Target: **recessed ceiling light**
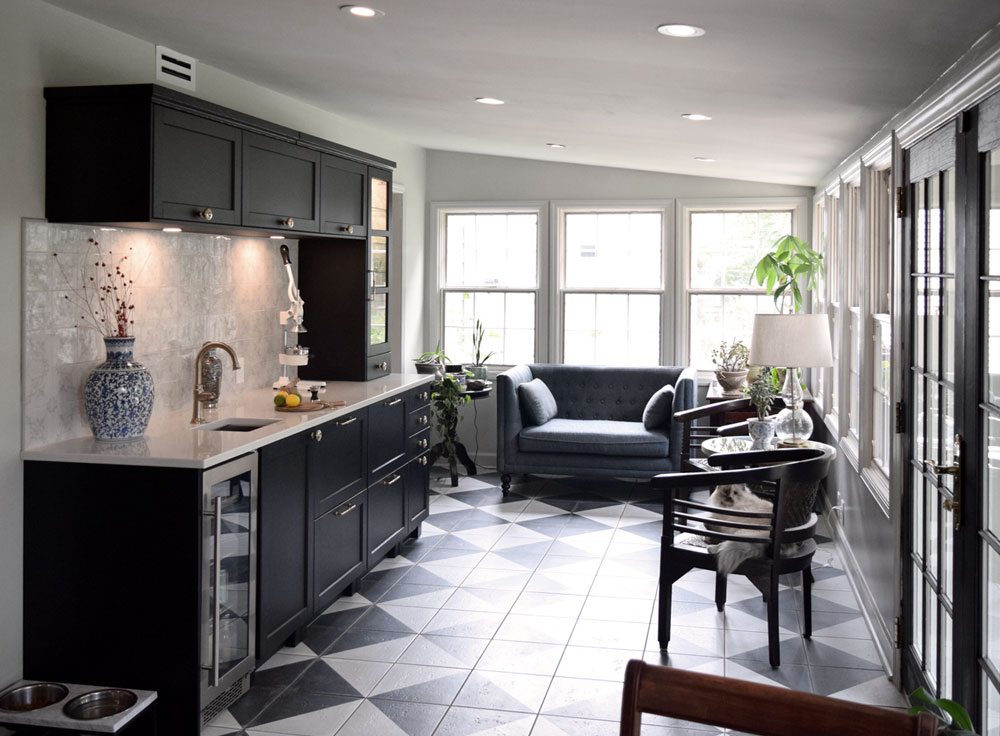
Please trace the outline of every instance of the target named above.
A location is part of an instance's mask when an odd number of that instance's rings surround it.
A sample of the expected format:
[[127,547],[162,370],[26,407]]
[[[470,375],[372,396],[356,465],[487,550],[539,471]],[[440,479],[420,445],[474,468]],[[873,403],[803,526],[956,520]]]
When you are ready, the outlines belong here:
[[702,28],[686,24],[664,24],[657,27],[657,30],[660,34],[672,37],[687,38],[703,36],[706,31]]
[[178,227],[163,227],[162,230],[164,232],[171,233],[175,233],[182,232],[182,228]]
[[341,10],[357,17],[368,18],[380,17],[385,15],[385,12],[367,6],[353,5],[344,5],[339,7]]
[[710,116],[698,113],[687,113],[681,115],[681,117],[690,121],[698,122],[705,121],[709,121],[713,118]]
[[566,144],[556,143],[547,143],[546,145],[551,148],[560,149],[566,148]]
[[705,163],[711,163],[717,161],[713,158],[696,156],[694,160]]
[[475,101],[482,104],[491,105],[501,105],[505,104],[503,100],[491,97],[479,97],[475,99]]

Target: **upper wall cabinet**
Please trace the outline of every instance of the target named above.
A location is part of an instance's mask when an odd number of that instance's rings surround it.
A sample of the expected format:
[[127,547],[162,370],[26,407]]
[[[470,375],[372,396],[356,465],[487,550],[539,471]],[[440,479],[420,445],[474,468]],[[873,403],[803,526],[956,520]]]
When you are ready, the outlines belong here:
[[243,225],[296,232],[317,232],[319,228],[319,167],[321,154],[317,151],[260,135],[246,133],[244,137],[243,204]]
[[363,238],[367,230],[366,216],[367,167],[363,164],[327,154],[323,154],[321,165],[321,204],[322,232],[341,235],[352,235]]
[[364,237],[367,232],[369,164],[391,169],[393,162],[239,113],[157,85],[47,88],[46,191],[46,216],[50,221],[104,224],[146,228],[176,225],[188,230],[253,235],[280,233],[295,237],[304,233]]
[[235,127],[160,106],[153,106],[153,190],[152,215],[154,219],[212,222],[219,225],[239,225],[241,220],[242,131]]

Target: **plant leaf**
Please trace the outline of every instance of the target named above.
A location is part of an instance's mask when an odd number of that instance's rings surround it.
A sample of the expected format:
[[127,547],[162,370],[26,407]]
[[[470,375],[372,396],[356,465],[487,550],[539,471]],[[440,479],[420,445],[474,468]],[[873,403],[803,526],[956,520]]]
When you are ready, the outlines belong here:
[[950,716],[953,724],[955,726],[962,730],[969,731],[973,730],[971,719],[965,708],[953,700],[943,699],[937,699],[932,702]]

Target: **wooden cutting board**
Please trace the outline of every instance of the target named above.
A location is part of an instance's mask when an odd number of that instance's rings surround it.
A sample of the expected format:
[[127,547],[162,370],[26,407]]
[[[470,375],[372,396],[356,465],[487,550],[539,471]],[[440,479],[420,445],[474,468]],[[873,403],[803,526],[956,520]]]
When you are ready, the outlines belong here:
[[276,406],[275,410],[281,412],[289,412],[294,413],[315,411],[327,408],[333,408],[346,406],[346,402],[341,399],[336,401],[312,401],[304,402],[295,407],[281,406]]

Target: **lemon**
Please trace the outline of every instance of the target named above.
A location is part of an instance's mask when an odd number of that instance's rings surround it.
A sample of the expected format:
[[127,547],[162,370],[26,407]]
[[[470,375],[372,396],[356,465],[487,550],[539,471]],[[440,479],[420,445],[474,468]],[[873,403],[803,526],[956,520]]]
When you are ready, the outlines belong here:
[[301,402],[301,397],[297,394],[290,394],[285,397],[284,401],[286,406],[293,408],[299,406]]
[[273,399],[275,406],[286,406],[287,394],[284,392],[280,392],[275,395]]

